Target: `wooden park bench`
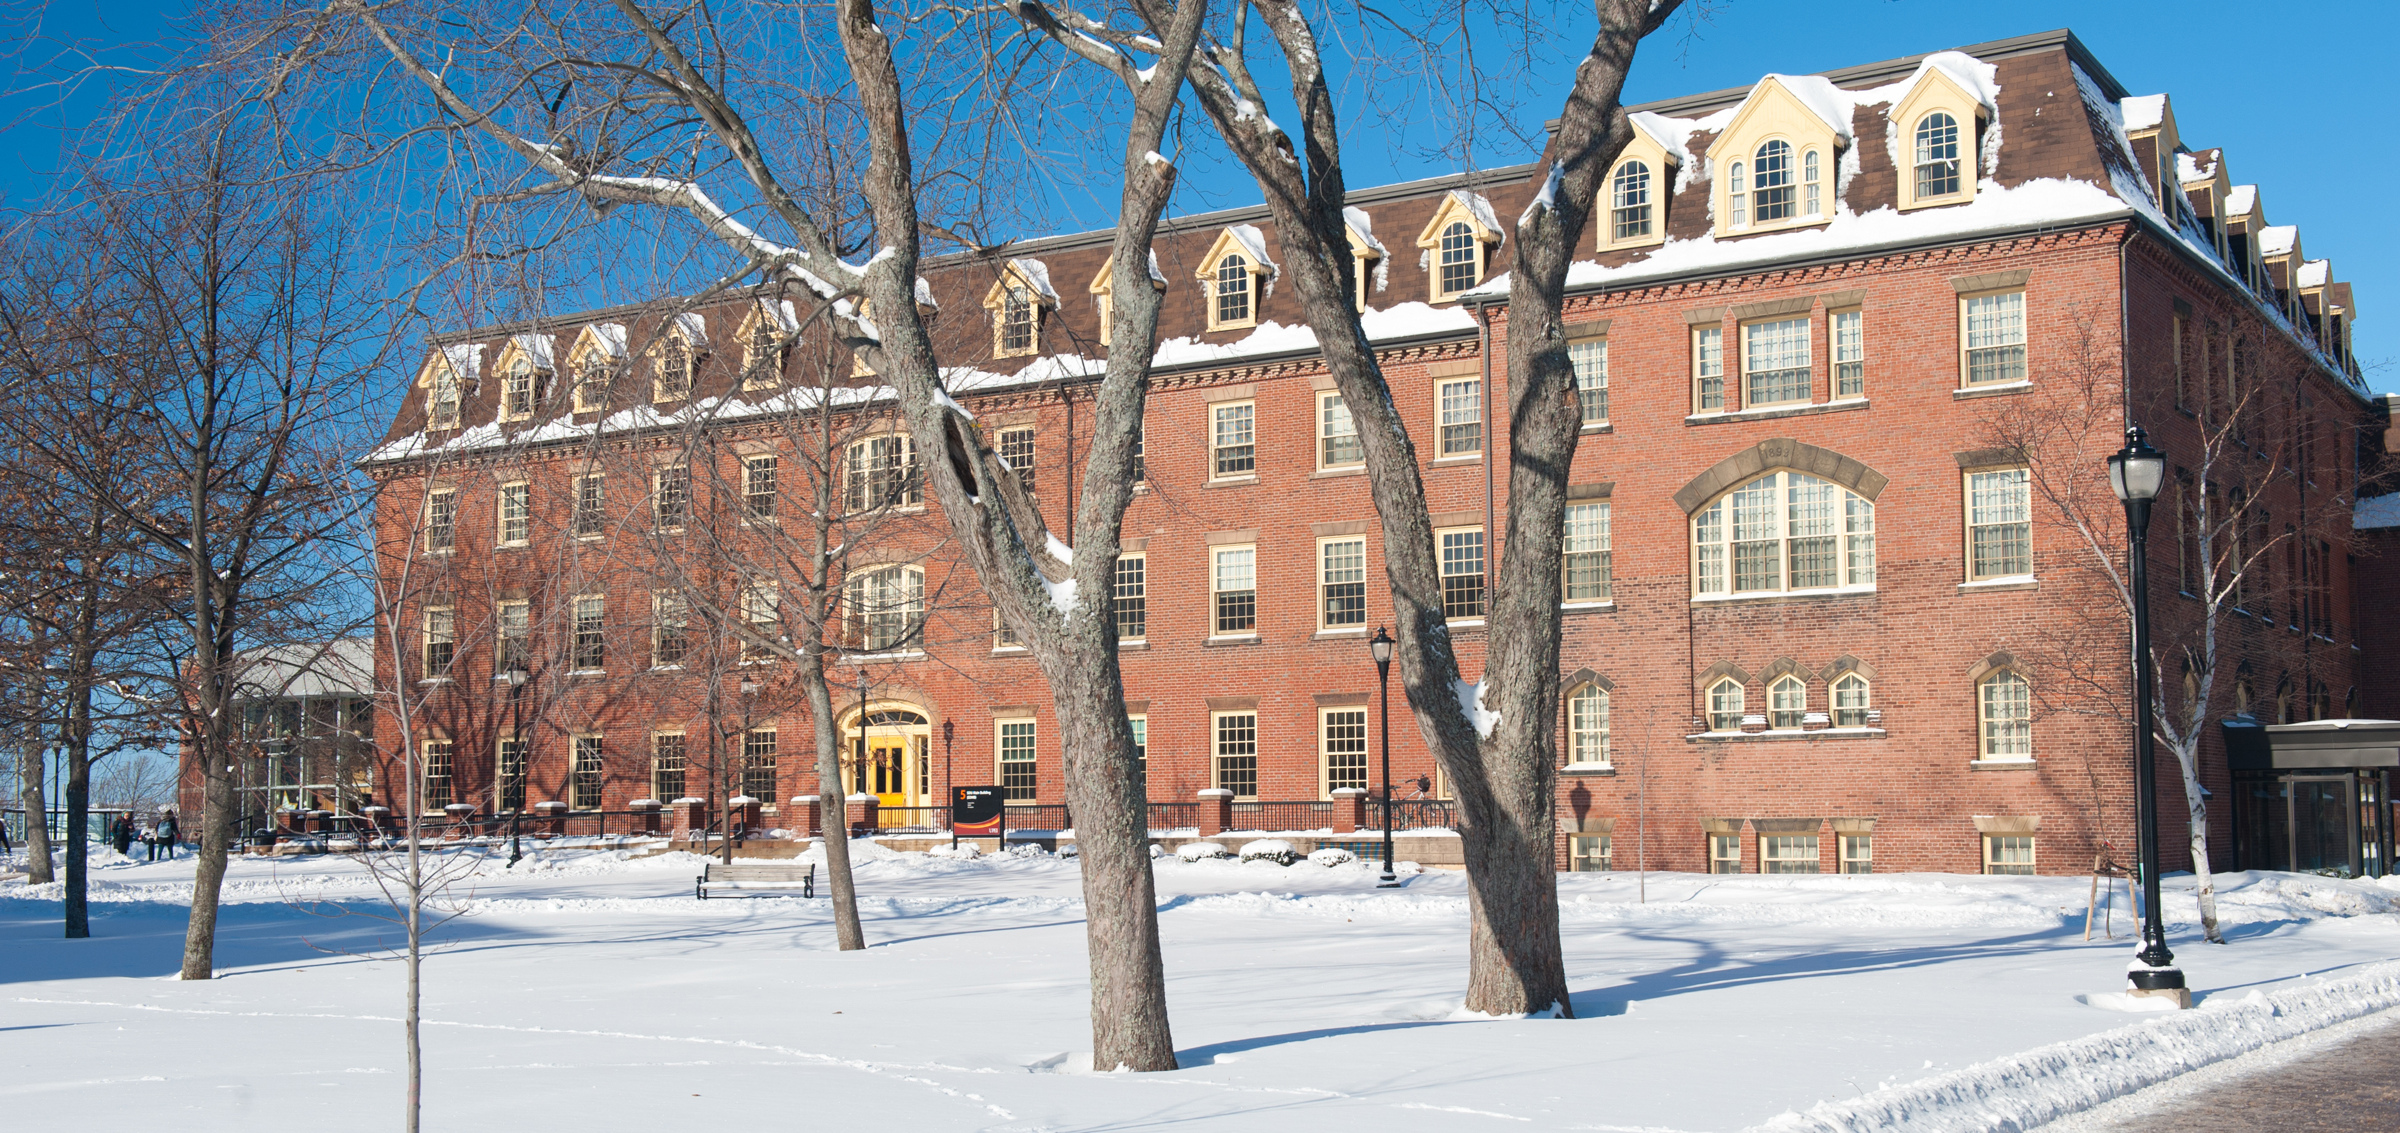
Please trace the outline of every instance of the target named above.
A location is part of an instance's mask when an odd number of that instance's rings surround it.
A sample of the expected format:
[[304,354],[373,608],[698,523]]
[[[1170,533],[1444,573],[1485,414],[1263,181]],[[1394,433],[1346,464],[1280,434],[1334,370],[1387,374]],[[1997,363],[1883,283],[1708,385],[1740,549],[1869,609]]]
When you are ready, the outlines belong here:
[[814,865],[797,863],[744,864],[732,865],[711,863],[696,880],[696,897],[705,900],[713,895],[745,897],[777,896],[796,892],[803,897],[814,898]]

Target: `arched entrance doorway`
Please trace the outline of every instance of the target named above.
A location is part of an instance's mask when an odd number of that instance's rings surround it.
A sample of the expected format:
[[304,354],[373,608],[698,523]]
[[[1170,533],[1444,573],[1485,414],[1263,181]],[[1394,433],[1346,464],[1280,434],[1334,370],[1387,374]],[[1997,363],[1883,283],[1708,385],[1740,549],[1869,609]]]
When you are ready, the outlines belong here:
[[929,762],[930,728],[928,717],[919,707],[903,702],[870,702],[864,713],[864,730],[860,726],[861,714],[853,709],[843,720],[845,793],[875,795],[879,806],[879,827],[932,826],[934,818]]

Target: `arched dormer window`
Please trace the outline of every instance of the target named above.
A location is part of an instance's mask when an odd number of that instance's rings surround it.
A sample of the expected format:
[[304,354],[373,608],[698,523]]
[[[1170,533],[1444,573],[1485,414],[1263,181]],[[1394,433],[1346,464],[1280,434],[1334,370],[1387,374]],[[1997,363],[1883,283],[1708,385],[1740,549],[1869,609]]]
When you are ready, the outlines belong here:
[[1938,53],[1923,60],[1903,96],[1891,107],[1889,120],[1899,143],[1894,157],[1903,163],[1897,173],[1897,198],[1902,210],[1972,201],[1978,181],[1978,125],[1989,118],[1994,108],[1975,73],[1986,65],[1955,53]]
[[1915,127],[1913,149],[1914,195],[1918,200],[1954,195],[1960,191],[1959,129],[1956,120],[1946,112],[1937,111],[1923,117]]
[[1212,323],[1219,325],[1249,324],[1255,321],[1253,308],[1254,286],[1250,262],[1239,253],[1229,253],[1219,261],[1216,268],[1212,298],[1213,304]]
[[1723,236],[1818,224],[1830,217],[1841,202],[1831,198],[1826,181],[1834,176],[1840,150],[1851,143],[1851,116],[1845,96],[1823,77],[1775,75],[1761,80],[1710,145],[1710,176],[1718,185],[1716,232]]
[[1041,260],[1011,259],[1003,267],[998,278],[987,292],[983,303],[992,319],[994,357],[1005,358],[1035,355],[1041,351],[1041,334],[1045,308],[1056,308],[1060,299],[1050,283],[1048,268]]
[[1781,139],[1772,139],[1762,144],[1754,153],[1750,187],[1752,200],[1753,223],[1763,225],[1789,220],[1794,216],[1796,203],[1791,146]]
[[1601,185],[1600,210],[1594,226],[1600,251],[1663,244],[1685,132],[1646,112],[1635,112],[1627,117],[1634,129],[1616,164]]
[[1610,762],[1611,692],[1596,681],[1575,686],[1567,695],[1567,753],[1570,766],[1592,768],[1609,766]]
[[1772,471],[1735,488],[1697,511],[1691,520],[1694,590],[1699,597],[1862,588],[1874,586],[1874,502],[1836,483],[1797,471]]
[[[1098,317],[1099,341],[1103,346],[1113,345],[1114,328],[1113,289],[1113,259],[1105,260],[1087,288],[1092,296]],[[1148,253],[1148,273],[1153,289],[1164,292],[1167,281],[1159,268],[1155,250]]]
[[1611,243],[1623,243],[1651,235],[1654,224],[1652,203],[1651,170],[1647,164],[1638,160],[1629,160],[1620,164],[1610,180],[1611,215]]
[[[540,403],[547,380],[554,367],[552,337],[544,334],[518,334],[502,345],[495,360],[494,369],[500,384],[497,409],[499,419],[504,421],[523,420],[533,417]],[[590,338],[594,332],[588,325],[576,338],[579,344]]]
[[741,388],[746,391],[769,389],[781,383],[784,355],[798,329],[796,313],[788,301],[762,301],[752,306],[737,334],[743,350]]
[[432,377],[428,398],[427,425],[428,429],[443,430],[459,428],[461,423],[462,384],[456,375],[446,366],[438,366]]
[[578,412],[604,410],[609,407],[614,389],[614,380],[625,358],[625,330],[619,323],[589,324],[577,336],[569,352],[568,369],[571,375],[573,409]]
[[651,370],[654,402],[672,402],[688,399],[692,393],[698,359],[707,349],[704,320],[697,313],[680,313],[673,316],[652,340],[648,352]]
[[1267,257],[1263,234],[1253,225],[1234,225],[1223,230],[1202,257],[1195,276],[1204,288],[1209,331],[1256,326],[1263,301],[1263,283],[1277,273],[1277,266]]
[[1417,245],[1425,251],[1431,302],[1447,302],[1480,284],[1488,271],[1488,250],[1500,242],[1501,234],[1492,206],[1483,196],[1463,190],[1454,190],[1448,194],[1418,238]]

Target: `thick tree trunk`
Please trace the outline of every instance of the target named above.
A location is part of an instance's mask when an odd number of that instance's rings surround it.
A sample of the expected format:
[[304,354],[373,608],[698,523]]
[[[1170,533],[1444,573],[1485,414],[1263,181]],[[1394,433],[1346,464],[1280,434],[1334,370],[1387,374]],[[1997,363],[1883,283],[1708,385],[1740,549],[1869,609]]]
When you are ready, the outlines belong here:
[[[846,816],[846,799],[841,776],[841,737],[835,728],[836,713],[819,655],[804,658],[799,668],[812,722],[820,809],[823,819],[827,881],[839,951],[859,950],[866,947],[856,901]],[[822,641],[821,620],[809,631]]]
[[19,759],[19,795],[24,805],[26,818],[24,847],[28,884],[47,884],[55,880],[52,858],[53,849],[47,828],[46,764],[45,749],[40,743],[29,740],[24,743]]
[[[64,751],[67,773],[64,788],[67,820],[64,899],[64,935],[71,940],[89,937],[88,908],[88,821],[90,813],[90,768],[87,743],[76,742],[74,725],[70,724],[68,742]],[[81,695],[87,724],[89,690]]]
[[69,699],[63,746],[67,761],[66,797],[70,832],[63,908],[65,937],[73,940],[90,936],[88,901],[88,860],[86,843],[89,815],[94,672],[96,661],[100,594],[99,569],[91,557],[103,530],[96,511],[86,529],[75,623],[69,638],[67,676]]
[[204,980],[213,978],[213,948],[221,888],[235,834],[234,794],[232,778],[225,766],[227,756],[213,744],[203,743],[201,750],[205,763],[200,847],[195,862],[194,887],[180,979]]

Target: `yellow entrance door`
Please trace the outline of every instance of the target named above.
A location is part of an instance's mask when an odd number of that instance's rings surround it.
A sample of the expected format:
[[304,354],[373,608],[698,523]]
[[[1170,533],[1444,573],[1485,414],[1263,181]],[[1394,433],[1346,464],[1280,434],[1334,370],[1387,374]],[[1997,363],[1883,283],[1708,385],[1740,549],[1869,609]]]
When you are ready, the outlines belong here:
[[907,788],[909,768],[909,746],[903,737],[877,737],[869,740],[869,763],[868,770],[869,789],[877,796],[880,809],[878,825],[884,827],[911,825],[916,819],[912,813],[891,809],[907,807],[911,802]]

